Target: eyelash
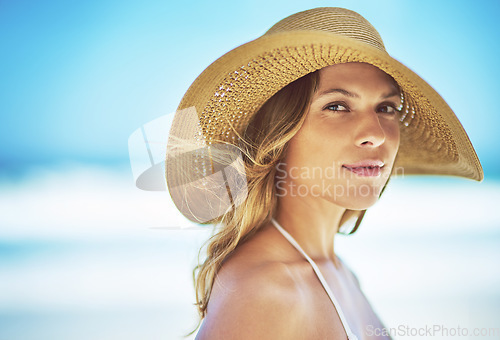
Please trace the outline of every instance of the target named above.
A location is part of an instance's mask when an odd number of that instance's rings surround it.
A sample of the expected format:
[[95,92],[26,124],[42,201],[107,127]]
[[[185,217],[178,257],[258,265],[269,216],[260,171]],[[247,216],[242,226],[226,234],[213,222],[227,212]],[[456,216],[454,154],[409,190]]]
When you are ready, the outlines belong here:
[[[329,103],[322,109],[325,110],[337,112],[350,112],[350,110],[347,104],[343,102],[333,102],[335,103]],[[393,114],[398,113],[401,111],[392,103],[382,103],[377,107],[377,111],[384,107],[392,108],[393,112],[382,112],[380,113],[389,114]],[[334,110],[330,109],[330,108],[336,106],[340,106],[345,108],[345,110]]]
[[379,109],[382,107],[387,107],[392,108],[393,112],[384,112],[382,113],[391,114],[395,114],[400,112],[395,104],[390,102],[385,102],[378,106],[378,110]]
[[[350,111],[349,108],[346,103],[342,102],[333,102],[335,103],[330,103],[325,106],[324,109],[324,110],[335,111],[345,111],[349,112]],[[330,108],[334,106],[341,106],[345,108],[347,110],[331,110]]]

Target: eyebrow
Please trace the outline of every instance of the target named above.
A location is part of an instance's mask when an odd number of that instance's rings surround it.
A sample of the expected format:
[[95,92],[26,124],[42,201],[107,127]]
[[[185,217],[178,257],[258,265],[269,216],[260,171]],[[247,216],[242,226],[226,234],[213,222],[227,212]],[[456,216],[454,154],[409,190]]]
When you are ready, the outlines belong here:
[[[336,89],[329,89],[322,92],[318,95],[320,97],[328,94],[335,93],[340,93],[346,96],[354,98],[360,98],[360,96],[356,93],[347,91],[347,90],[339,88],[334,88]],[[386,99],[395,96],[399,96],[400,94],[399,90],[395,89],[395,90],[390,92],[390,93],[381,96],[382,99]]]
[[387,94],[382,96],[382,99],[386,99],[394,96],[399,96],[397,97],[401,96],[400,90],[396,89]]
[[357,98],[361,97],[358,94],[350,92],[344,89],[338,88],[334,89],[329,89],[324,91],[319,94],[320,97],[331,93],[340,93],[349,97]]

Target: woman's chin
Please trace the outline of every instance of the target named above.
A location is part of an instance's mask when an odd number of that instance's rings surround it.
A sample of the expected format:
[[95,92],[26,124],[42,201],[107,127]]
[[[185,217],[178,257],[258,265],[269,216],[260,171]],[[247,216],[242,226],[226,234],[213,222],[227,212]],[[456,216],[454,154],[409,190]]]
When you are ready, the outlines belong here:
[[364,210],[369,208],[375,204],[378,201],[379,197],[378,195],[369,195],[371,196],[349,197],[337,197],[331,202],[344,208],[352,210]]

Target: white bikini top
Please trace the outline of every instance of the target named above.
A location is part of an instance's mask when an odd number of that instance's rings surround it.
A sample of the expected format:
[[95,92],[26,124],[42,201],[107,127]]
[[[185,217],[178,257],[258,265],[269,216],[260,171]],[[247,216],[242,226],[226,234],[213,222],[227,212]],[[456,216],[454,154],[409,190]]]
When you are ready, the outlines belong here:
[[328,295],[336,310],[338,314],[343,326],[347,336],[348,340],[358,340],[357,336],[352,332],[341,309],[340,305],[336,299],[333,293],[327,283],[319,268],[316,264],[305,252],[291,235],[279,225],[277,221],[273,217],[271,220],[274,225],[281,234],[301,253],[310,264],[323,287]]

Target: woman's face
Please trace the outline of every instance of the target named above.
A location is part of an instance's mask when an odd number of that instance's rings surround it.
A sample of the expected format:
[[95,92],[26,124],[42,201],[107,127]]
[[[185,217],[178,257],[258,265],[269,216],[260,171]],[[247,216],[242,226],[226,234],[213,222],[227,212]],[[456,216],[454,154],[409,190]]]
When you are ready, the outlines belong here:
[[315,197],[327,200],[345,208],[359,210],[367,208],[376,202],[384,185],[390,175],[399,146],[399,108],[401,101],[399,89],[392,78],[374,66],[363,63],[346,63],[327,67],[319,70],[320,80],[318,88],[313,97],[304,124],[296,135],[289,142],[284,164],[280,164],[277,170],[277,196],[289,195]]

